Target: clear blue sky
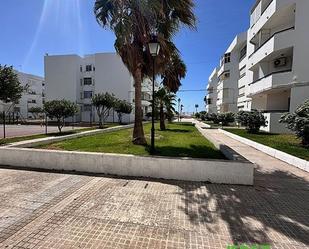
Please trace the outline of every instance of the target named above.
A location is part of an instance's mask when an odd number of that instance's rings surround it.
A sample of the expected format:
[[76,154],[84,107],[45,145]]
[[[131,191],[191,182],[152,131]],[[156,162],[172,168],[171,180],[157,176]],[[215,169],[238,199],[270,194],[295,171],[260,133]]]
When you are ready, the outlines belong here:
[[[0,18],[1,27],[0,46],[0,64],[12,65],[18,70],[44,76],[44,70],[43,57],[45,53],[54,54],[85,54],[114,51],[114,36],[110,31],[102,29],[96,22],[92,11],[94,0],[2,0],[0,4],[1,13]],[[196,6],[195,10],[198,20],[197,31],[183,30],[178,34],[175,41],[182,54],[184,60],[188,68],[188,73],[181,89],[205,89],[209,75],[218,62],[220,57],[224,52],[237,33],[245,31],[249,24],[249,11],[255,0],[195,0]],[[195,104],[199,104],[200,110],[204,109],[203,99],[206,92],[187,92],[178,94],[185,106],[184,110],[192,112]]]

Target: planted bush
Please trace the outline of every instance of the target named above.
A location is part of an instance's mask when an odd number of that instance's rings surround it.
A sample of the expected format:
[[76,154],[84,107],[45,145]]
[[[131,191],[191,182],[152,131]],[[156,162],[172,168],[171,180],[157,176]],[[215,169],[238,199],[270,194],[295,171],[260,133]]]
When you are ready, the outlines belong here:
[[220,121],[218,119],[218,115],[214,113],[211,113],[209,116],[209,120],[213,122],[215,124],[219,124]]
[[309,146],[309,100],[307,100],[304,104],[300,105],[295,111],[294,113],[287,113],[281,116],[280,121],[278,122],[287,124],[287,128],[295,132],[297,136],[298,137],[302,139],[302,145],[305,146]]
[[265,116],[260,112],[256,110],[252,111],[239,111],[236,117],[237,122],[241,124],[241,126],[244,126],[249,133],[258,133],[260,129],[263,125],[264,128],[267,124],[267,122]]
[[230,122],[231,123],[235,122],[235,118],[234,113],[229,112],[225,113],[222,113],[218,114],[217,118],[219,123],[223,124],[221,125],[224,126],[228,126]]

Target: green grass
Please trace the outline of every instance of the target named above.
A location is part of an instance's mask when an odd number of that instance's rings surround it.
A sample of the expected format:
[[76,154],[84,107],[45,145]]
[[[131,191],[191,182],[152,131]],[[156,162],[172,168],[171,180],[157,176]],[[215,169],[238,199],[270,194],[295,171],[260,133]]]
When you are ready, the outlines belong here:
[[309,149],[301,146],[301,141],[295,135],[291,134],[274,134],[263,132],[261,132],[257,134],[253,134],[247,133],[247,131],[243,129],[230,129],[226,128],[225,130],[240,136],[254,141],[265,145],[292,155],[306,160],[309,160]]
[[[214,145],[204,138],[192,124],[167,124],[167,131],[161,131],[156,126],[156,155],[162,156],[179,157],[205,158],[220,159],[224,158],[220,151],[215,148]],[[99,152],[106,153],[130,154],[144,156],[150,155],[149,146],[140,146],[132,144],[132,128],[119,131],[84,137],[82,138],[72,139],[57,143],[41,147],[47,149],[53,149],[73,151]],[[144,128],[148,144],[150,144],[150,131],[151,125],[147,123]]]

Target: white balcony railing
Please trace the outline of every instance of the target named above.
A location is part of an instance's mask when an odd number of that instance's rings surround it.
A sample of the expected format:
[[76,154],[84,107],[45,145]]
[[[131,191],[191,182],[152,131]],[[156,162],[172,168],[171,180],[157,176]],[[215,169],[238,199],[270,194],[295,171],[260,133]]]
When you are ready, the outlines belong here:
[[250,96],[260,93],[267,90],[281,86],[285,86],[291,83],[293,79],[293,74],[291,69],[288,70],[280,71],[269,74],[260,79],[257,80],[249,84],[250,88],[249,93],[250,91]]
[[295,27],[290,28],[279,31],[275,33],[268,39],[258,48],[249,56],[249,68],[253,67],[262,60],[273,53],[273,52],[288,48],[294,46],[294,39],[295,41],[294,33]]

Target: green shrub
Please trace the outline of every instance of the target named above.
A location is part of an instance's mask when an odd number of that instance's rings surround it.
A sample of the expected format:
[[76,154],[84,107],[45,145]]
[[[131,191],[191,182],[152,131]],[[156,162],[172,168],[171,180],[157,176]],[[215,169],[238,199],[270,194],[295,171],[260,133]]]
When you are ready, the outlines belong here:
[[250,133],[258,133],[260,129],[260,127],[264,127],[268,124],[267,123],[265,116],[260,112],[255,110],[253,111],[239,111],[236,117],[237,122],[241,124],[242,126],[246,127],[246,130]]
[[228,126],[230,122],[231,123],[235,122],[235,118],[234,113],[229,112],[225,113],[221,113],[217,115],[218,122],[222,124],[222,126]]
[[219,124],[218,115],[215,113],[211,113],[209,116],[209,121],[211,121],[215,124]]
[[278,121],[281,123],[285,123],[287,124],[287,128],[295,132],[297,136],[298,137],[302,139],[302,144],[305,146],[309,146],[309,100],[306,101],[296,109],[294,113],[287,113],[281,116],[280,120]]

